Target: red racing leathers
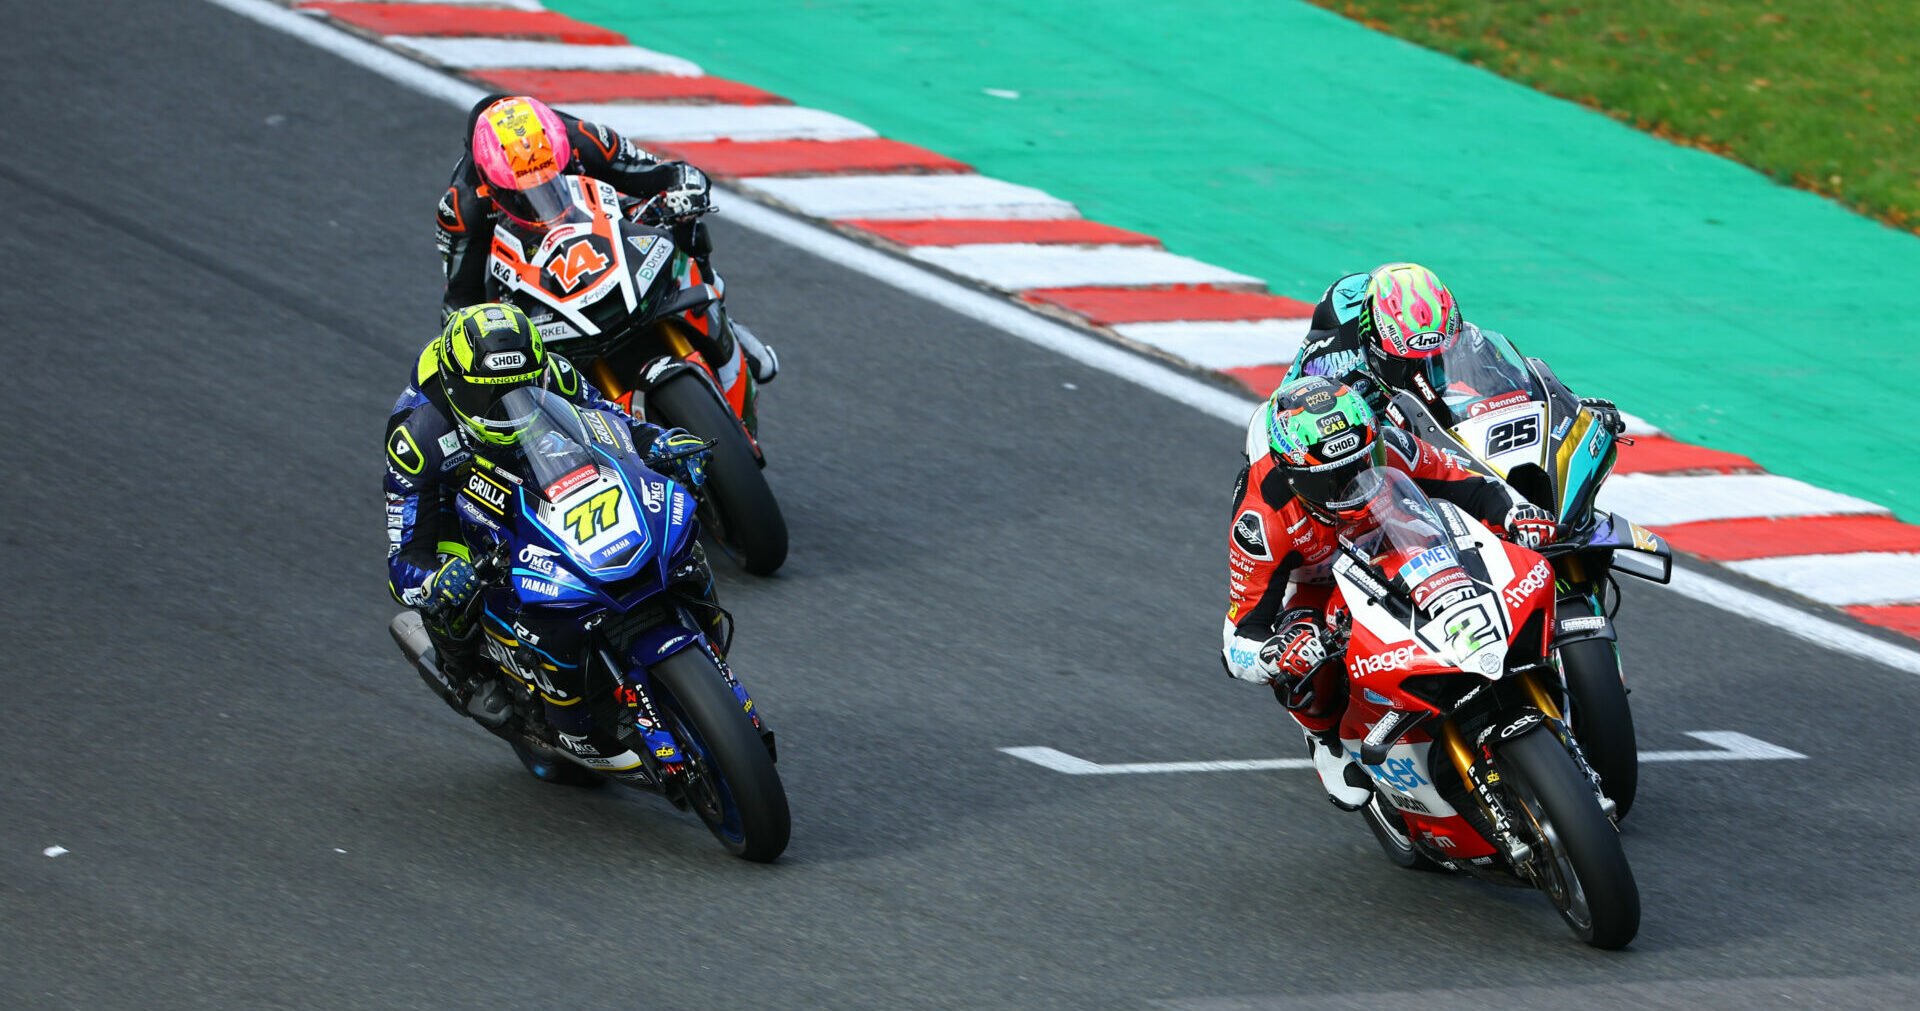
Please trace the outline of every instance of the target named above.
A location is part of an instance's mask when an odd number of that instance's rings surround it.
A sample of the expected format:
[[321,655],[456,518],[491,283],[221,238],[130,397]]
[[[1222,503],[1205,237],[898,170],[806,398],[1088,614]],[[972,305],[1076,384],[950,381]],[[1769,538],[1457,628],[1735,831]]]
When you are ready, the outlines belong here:
[[[1334,527],[1316,518],[1294,494],[1270,454],[1262,451],[1240,473],[1235,492],[1234,517],[1229,535],[1230,595],[1223,631],[1223,660],[1233,675],[1255,681],[1260,648],[1275,632],[1276,621],[1285,613],[1292,620],[1309,615],[1324,630],[1332,584],[1330,569],[1337,541]],[[1497,530],[1520,499],[1505,483],[1469,471],[1437,448],[1398,428],[1386,427],[1379,430],[1389,464],[1406,471],[1429,496],[1450,501]],[[1310,732],[1330,730],[1344,708],[1343,669],[1330,663],[1319,673],[1314,705],[1293,715]]]

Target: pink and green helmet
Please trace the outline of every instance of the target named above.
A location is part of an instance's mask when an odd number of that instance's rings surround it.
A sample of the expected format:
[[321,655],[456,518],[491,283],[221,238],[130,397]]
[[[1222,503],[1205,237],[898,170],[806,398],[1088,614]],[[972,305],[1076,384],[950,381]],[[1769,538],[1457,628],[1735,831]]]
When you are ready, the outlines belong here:
[[1420,359],[1431,357],[1450,347],[1462,332],[1464,320],[1453,294],[1430,269],[1414,263],[1390,263],[1375,269],[1369,279],[1357,324],[1361,340],[1370,355],[1382,355],[1393,358]]

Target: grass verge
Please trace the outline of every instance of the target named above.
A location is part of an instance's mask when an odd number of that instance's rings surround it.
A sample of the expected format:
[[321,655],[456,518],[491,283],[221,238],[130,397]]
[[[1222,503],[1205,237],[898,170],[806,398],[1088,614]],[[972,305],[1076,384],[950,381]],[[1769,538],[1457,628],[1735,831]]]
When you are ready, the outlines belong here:
[[1920,233],[1920,24],[1911,0],[1591,0],[1579,4],[1507,0],[1311,0],[1350,19],[1589,107],[1673,142],[1700,148],[1746,163],[1779,181],[1819,193],[1901,229]]

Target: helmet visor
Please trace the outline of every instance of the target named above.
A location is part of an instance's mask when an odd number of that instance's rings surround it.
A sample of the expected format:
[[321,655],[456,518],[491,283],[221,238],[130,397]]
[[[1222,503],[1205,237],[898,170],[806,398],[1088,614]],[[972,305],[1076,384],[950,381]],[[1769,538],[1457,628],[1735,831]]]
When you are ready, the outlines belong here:
[[1330,513],[1340,513],[1346,500],[1353,498],[1350,486],[1356,477],[1374,465],[1372,447],[1368,446],[1341,460],[1308,468],[1290,467],[1287,472],[1290,483],[1296,495],[1308,504]]
[[511,442],[513,437],[527,422],[527,402],[510,394],[526,388],[540,374],[536,371],[523,376],[507,377],[455,377],[447,384],[449,401],[462,420],[489,441],[501,443]]
[[570,176],[560,175],[524,189],[491,188],[494,202],[506,213],[523,224],[538,227],[549,227],[572,219],[576,209],[574,183]]

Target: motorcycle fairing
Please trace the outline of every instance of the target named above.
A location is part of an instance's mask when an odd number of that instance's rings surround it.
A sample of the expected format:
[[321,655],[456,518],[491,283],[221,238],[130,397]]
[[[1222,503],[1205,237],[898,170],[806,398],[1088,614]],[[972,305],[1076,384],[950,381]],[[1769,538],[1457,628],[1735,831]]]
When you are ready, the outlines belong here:
[[[572,176],[577,218],[548,228],[530,254],[513,228],[496,228],[488,268],[491,279],[530,312],[543,339],[558,343],[583,335],[599,335],[608,324],[636,313],[675,254],[674,243],[664,235],[623,229],[618,192],[609,183]],[[617,291],[618,302],[606,301]]]

